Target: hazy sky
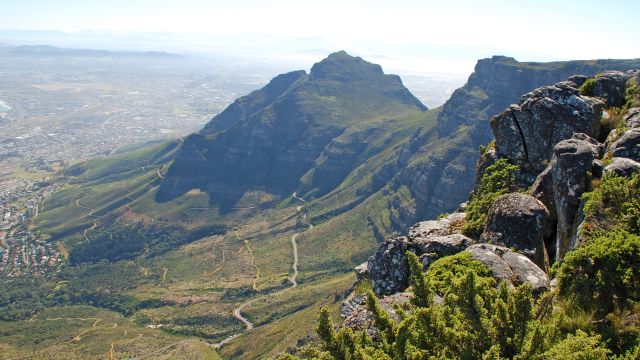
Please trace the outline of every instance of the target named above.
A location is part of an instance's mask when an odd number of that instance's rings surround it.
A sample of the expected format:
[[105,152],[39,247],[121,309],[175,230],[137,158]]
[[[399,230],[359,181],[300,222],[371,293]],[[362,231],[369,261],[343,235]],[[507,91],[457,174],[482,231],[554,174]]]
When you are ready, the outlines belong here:
[[333,0],[312,1],[222,0],[185,0],[179,1],[157,0],[0,0],[0,29],[60,30],[72,32],[83,30],[97,30],[127,32],[207,33],[213,35],[225,35],[247,33],[321,38],[336,47],[348,50],[363,44],[382,44],[381,49],[392,49],[399,46],[410,47],[431,46],[437,49],[488,49],[487,52],[518,55],[520,60],[539,60],[640,57],[640,41],[639,0],[587,0],[485,1],[471,0],[457,1],[403,0],[385,1],[369,0],[365,1]]

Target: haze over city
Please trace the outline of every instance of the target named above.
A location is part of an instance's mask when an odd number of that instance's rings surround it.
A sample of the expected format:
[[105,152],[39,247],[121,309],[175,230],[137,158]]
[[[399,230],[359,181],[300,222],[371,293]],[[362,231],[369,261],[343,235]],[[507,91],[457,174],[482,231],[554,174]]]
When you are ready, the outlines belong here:
[[[177,2],[165,0],[63,1],[28,0],[24,1],[3,1],[0,17],[0,42],[22,41],[32,44],[50,43],[54,45],[94,48],[155,50],[176,52],[229,53],[278,58],[289,58],[308,65],[321,53],[343,49],[359,55],[372,57],[387,68],[400,70],[404,73],[470,73],[477,59],[497,54],[512,56],[522,61],[546,61],[576,59],[636,57],[640,52],[640,44],[635,38],[640,31],[640,25],[635,18],[640,11],[640,3],[631,0],[601,1],[479,1],[466,0],[453,2],[437,1],[292,1],[288,0],[266,1],[251,0],[229,1],[190,0]],[[66,33],[12,33],[5,30],[57,31]],[[625,10],[612,13],[606,10],[612,6]],[[592,43],[607,43],[606,48],[594,47]]]

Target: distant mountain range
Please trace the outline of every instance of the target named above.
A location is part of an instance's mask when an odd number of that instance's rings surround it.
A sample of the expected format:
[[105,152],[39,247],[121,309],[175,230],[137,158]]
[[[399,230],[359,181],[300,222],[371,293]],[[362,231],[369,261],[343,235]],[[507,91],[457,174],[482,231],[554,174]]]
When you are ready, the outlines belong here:
[[78,49],[62,48],[46,45],[32,45],[8,46],[0,44],[0,52],[6,55],[21,56],[28,56],[32,57],[37,56],[62,57],[68,56],[93,57],[128,57],[151,58],[179,58],[181,55],[164,52],[152,51],[143,51],[139,52],[133,51],[112,51],[89,49]]

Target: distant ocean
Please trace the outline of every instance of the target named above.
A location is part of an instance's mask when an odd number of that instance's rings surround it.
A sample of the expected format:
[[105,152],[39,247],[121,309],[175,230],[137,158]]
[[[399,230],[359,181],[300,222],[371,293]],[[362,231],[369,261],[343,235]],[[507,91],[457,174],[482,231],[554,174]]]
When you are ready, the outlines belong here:
[[12,108],[4,102],[1,99],[0,102],[0,112],[7,112],[11,110]]

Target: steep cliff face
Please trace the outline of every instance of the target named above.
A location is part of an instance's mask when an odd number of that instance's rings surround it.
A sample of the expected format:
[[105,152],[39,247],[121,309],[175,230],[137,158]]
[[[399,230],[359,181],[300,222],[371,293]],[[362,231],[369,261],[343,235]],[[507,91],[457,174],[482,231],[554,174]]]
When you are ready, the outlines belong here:
[[296,190],[303,193],[311,191],[322,195],[336,185],[368,155],[380,150],[370,148],[376,137],[384,137],[387,126],[396,120],[427,109],[404,87],[399,77],[384,74],[380,66],[339,51],[314,65],[309,74],[299,71],[278,76],[263,88],[239,99],[217,116],[201,131],[186,138],[182,147],[160,188],[159,198],[168,198],[182,194],[192,188],[208,189],[215,181],[241,186],[262,186],[274,192],[288,192]]
[[603,60],[536,63],[523,63],[508,57],[495,56],[478,61],[474,72],[463,87],[455,91],[440,113],[437,127],[420,131],[405,148],[412,155],[402,158],[387,167],[394,169],[396,174],[392,180],[395,187],[408,186],[415,200],[412,204],[396,200],[389,203],[393,213],[403,214],[394,218],[394,228],[403,232],[420,219],[432,218],[443,212],[452,211],[467,199],[475,181],[476,165],[479,156],[478,147],[489,142],[493,139],[489,122],[490,117],[518,100],[521,95],[541,86],[558,82],[577,74],[588,76],[611,69],[625,71],[640,67],[640,59],[630,60]]

